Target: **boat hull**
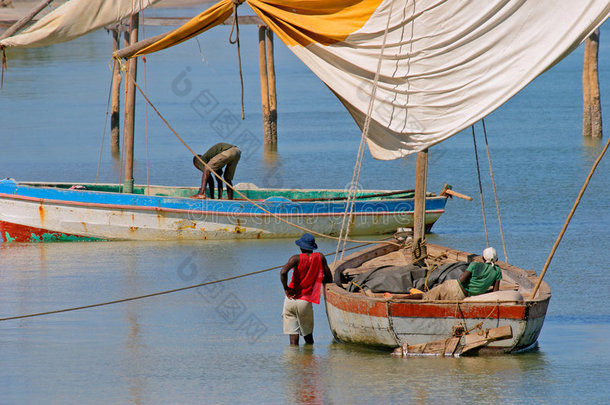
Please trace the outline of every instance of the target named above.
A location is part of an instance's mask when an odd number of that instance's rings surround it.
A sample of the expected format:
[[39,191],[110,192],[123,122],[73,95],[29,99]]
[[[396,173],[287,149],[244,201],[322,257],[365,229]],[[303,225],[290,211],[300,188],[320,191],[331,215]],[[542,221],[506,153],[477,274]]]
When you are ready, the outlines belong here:
[[[544,282],[535,300],[507,302],[475,302],[421,301],[391,298],[371,297],[361,293],[352,293],[331,282],[325,286],[325,302],[330,328],[335,338],[341,342],[380,347],[395,348],[404,344],[415,345],[444,339],[451,337],[456,326],[463,326],[466,331],[474,328],[489,329],[509,325],[512,330],[512,338],[495,341],[480,350],[481,353],[512,353],[525,350],[535,345],[543,324],[550,299],[550,291]],[[368,260],[375,256],[375,249],[383,254],[394,247],[377,248],[353,255],[337,265],[355,266],[354,260]],[[503,272],[515,272],[514,276],[522,285],[531,287],[534,281],[534,276],[513,266],[507,265]],[[467,257],[455,251],[456,260],[463,260]]]
[[[303,233],[305,229],[332,235],[339,233],[346,201],[325,200],[309,201],[293,201],[284,197],[266,199],[255,204],[244,200],[201,200],[182,197],[164,196],[153,196],[33,186],[3,179],[0,183],[0,234],[4,241],[28,242],[66,240],[191,240],[295,237]],[[356,201],[350,235],[382,234],[394,232],[397,228],[413,226],[413,200],[406,198]],[[429,230],[444,211],[446,197],[428,197],[426,204],[426,225]]]

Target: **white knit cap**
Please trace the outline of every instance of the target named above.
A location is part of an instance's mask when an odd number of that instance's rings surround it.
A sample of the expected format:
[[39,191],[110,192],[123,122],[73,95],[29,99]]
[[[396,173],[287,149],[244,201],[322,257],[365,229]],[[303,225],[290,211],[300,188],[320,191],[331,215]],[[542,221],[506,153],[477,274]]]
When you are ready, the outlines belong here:
[[498,260],[497,254],[496,250],[492,247],[487,247],[483,252],[483,257],[486,262],[489,263],[489,262],[494,263]]

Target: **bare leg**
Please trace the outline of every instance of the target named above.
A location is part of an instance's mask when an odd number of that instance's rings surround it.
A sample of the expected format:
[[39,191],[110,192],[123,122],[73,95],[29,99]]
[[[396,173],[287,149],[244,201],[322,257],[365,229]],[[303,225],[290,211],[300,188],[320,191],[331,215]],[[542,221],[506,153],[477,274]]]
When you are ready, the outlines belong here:
[[234,197],[233,196],[232,181],[227,180],[228,185],[227,188],[227,196],[229,200],[233,200]]
[[290,336],[289,334],[290,340],[290,344],[293,345],[298,345],[299,343],[299,335],[297,334],[291,334]]

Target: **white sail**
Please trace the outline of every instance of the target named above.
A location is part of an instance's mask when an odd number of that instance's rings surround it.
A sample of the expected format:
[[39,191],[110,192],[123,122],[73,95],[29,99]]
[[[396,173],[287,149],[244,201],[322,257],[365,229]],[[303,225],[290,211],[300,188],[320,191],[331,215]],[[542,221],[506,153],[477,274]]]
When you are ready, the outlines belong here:
[[19,47],[26,48],[47,46],[63,42],[69,41],[110,24],[116,23],[160,0],[71,0],[49,13],[23,32],[0,41],[0,46],[9,47]]
[[[361,127],[365,122],[382,48],[383,52],[367,143],[372,154],[377,159],[395,159],[424,149],[444,140],[489,114],[514,95],[539,75],[573,50],[610,16],[610,2],[606,0],[314,0],[307,1],[271,0],[246,0],[249,6],[278,36],[341,100]],[[192,37],[217,24],[232,11],[232,0],[224,0],[196,17],[164,39],[143,50],[139,54],[157,51]]]

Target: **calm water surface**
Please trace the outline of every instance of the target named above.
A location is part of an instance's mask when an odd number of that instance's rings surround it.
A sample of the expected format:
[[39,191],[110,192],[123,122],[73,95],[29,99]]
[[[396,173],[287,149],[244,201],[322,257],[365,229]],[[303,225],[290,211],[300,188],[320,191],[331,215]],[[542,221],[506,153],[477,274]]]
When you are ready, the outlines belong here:
[[[610,247],[610,204],[606,196],[610,167],[607,160],[601,163],[546,276],[553,295],[537,350],[513,356],[449,359],[392,359],[387,353],[334,343],[322,305],[316,308],[315,346],[290,348],[281,328],[282,291],[276,271],[170,295],[80,311],[0,323],[0,404],[54,403],[411,403],[606,403],[610,395],[610,268],[605,257]],[[260,107],[256,33],[253,27],[242,27],[246,120],[239,119],[239,86],[235,50],[227,44],[228,28],[220,28],[197,40],[149,57],[140,77],[154,103],[190,145],[200,152],[219,140],[238,143],[244,151],[235,180],[266,186],[343,188],[351,177],[360,132],[336,99],[281,43],[276,46],[279,116],[279,149],[276,156],[265,156],[261,146]],[[0,96],[0,177],[46,181],[119,182],[120,166],[110,155],[107,135],[102,143],[109,84],[110,37],[101,31],[70,43],[44,49],[9,52],[9,67]],[[297,250],[292,240],[215,242],[0,244],[0,317],[59,309],[130,297],[242,274],[283,264]],[[509,258],[515,265],[539,271],[602,144],[581,139],[581,48],[537,80],[486,120]],[[446,182],[475,201],[450,200],[429,241],[479,253],[485,245],[471,133],[466,131],[431,150],[428,190],[439,191]],[[198,173],[192,168],[190,154],[149,109],[146,126],[144,103],[139,103],[136,152],[136,183],[147,183],[147,159],[150,184],[198,185]],[[361,179],[363,188],[412,188],[414,158],[382,163],[367,157]],[[600,66],[604,112],[610,111],[610,28],[603,27]],[[483,180],[491,243],[503,254],[488,175]],[[322,252],[335,252],[333,241],[318,241]],[[223,117],[231,130],[217,130]],[[161,32],[146,27],[147,37]]]

